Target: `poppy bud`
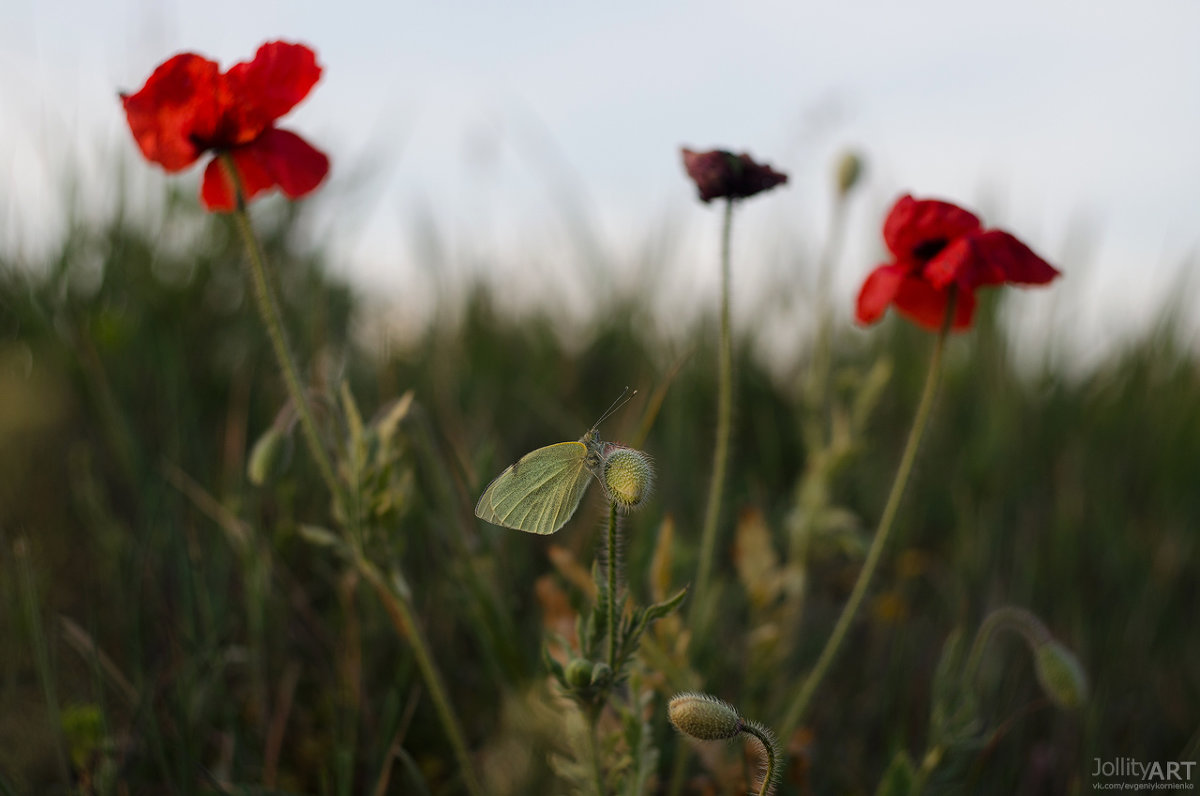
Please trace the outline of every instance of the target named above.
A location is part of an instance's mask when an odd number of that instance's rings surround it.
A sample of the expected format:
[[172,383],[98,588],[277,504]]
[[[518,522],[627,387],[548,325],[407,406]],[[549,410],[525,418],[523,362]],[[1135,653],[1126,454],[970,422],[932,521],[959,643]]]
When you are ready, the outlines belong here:
[[624,509],[632,509],[638,507],[645,499],[652,489],[654,474],[650,457],[640,451],[630,448],[618,447],[603,460],[603,481],[611,499]]
[[696,739],[708,741],[727,740],[735,737],[746,728],[743,721],[733,706],[710,695],[694,693],[681,693],[672,698],[668,705],[668,717],[672,724],[681,732]]
[[839,196],[845,196],[856,186],[862,175],[863,169],[863,161],[856,152],[848,151],[839,158],[836,169],[836,183]]
[[1057,641],[1052,640],[1038,646],[1034,653],[1036,676],[1043,690],[1049,698],[1059,706],[1066,709],[1074,709],[1082,706],[1088,697],[1088,688],[1087,675],[1077,657],[1067,648]]
[[564,676],[568,684],[573,688],[579,689],[588,687],[591,683],[593,676],[593,665],[591,661],[585,659],[577,658],[571,660],[565,668]]

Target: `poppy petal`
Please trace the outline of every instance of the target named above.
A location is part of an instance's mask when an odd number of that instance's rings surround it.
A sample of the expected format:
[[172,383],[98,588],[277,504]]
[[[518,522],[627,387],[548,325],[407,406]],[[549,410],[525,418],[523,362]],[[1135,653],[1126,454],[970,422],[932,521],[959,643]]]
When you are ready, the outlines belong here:
[[955,282],[967,288],[974,288],[987,285],[1003,284],[1008,279],[1005,271],[984,255],[979,246],[980,235],[970,234],[958,238],[948,245],[925,265],[923,273],[925,279],[936,288],[940,290]]
[[239,143],[245,143],[257,136],[306,97],[320,77],[322,70],[316,61],[316,54],[306,45],[275,41],[263,44],[252,61],[239,63],[230,68],[223,77],[229,101],[227,116],[237,128],[236,139]]
[[[258,194],[274,186],[275,181],[257,151],[251,146],[237,148],[230,151],[242,187],[244,199],[248,202]],[[233,184],[226,171],[221,158],[214,158],[206,168],[201,188],[201,201],[210,212],[231,212],[236,209],[236,195]]]
[[736,155],[725,150],[713,150],[705,152],[696,152],[686,148],[681,148],[685,171],[697,186],[699,197],[705,204],[716,198],[740,199],[749,197],[788,182],[787,174],[775,171],[770,165],[757,163],[747,154]]
[[144,156],[170,172],[180,171],[195,162],[206,148],[204,142],[212,136],[219,119],[219,105],[215,95],[220,72],[216,63],[193,53],[184,53],[173,57],[157,67],[140,91],[121,97],[131,131]]
[[980,254],[980,259],[987,262],[992,268],[1002,273],[1006,281],[1021,284],[1046,284],[1062,274],[1036,254],[1026,245],[1009,233],[999,230],[988,230],[977,237],[976,247]]
[[[927,282],[916,277],[909,276],[903,280],[896,295],[895,303],[898,310],[915,323],[930,330],[940,330],[945,318],[950,295],[950,290],[939,290]],[[955,315],[952,325],[953,329],[966,329],[971,325],[976,302],[973,291],[959,287],[955,308]]]
[[857,299],[856,316],[859,323],[866,325],[875,323],[883,316],[887,308],[895,299],[902,283],[906,279],[907,267],[901,264],[885,264],[874,269],[864,282]]
[[296,199],[314,190],[322,181],[329,171],[329,158],[299,136],[289,131],[270,128],[250,146],[256,150],[258,159],[269,173],[274,184],[278,185],[289,198]]
[[885,222],[883,233],[888,249],[901,261],[923,260],[918,251],[924,246],[938,243],[947,244],[959,237],[980,230],[981,221],[972,213],[948,202],[936,200],[916,200],[910,195],[904,195],[894,204]]

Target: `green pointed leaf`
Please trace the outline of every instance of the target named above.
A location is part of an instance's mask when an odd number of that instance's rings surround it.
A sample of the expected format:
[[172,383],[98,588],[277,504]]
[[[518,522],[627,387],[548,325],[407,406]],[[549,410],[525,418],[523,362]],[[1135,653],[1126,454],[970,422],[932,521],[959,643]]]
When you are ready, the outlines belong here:
[[343,539],[334,532],[320,526],[305,524],[300,524],[297,528],[299,535],[307,542],[316,546],[332,548],[342,555],[347,551]]
[[884,774],[876,791],[876,796],[908,796],[916,792],[917,778],[915,767],[906,751],[901,750],[896,753]]

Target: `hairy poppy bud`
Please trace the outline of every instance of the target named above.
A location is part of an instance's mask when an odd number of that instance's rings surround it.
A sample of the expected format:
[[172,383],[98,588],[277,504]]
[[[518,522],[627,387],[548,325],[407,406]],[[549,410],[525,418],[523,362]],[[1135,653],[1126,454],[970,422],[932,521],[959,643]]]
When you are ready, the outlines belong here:
[[1088,698],[1088,685],[1086,673],[1076,656],[1067,648],[1057,641],[1052,640],[1038,646],[1034,653],[1036,676],[1043,690],[1052,701],[1063,708],[1072,709],[1081,707]]
[[679,731],[696,739],[710,741],[731,739],[740,734],[745,728],[744,723],[735,708],[727,703],[707,694],[689,693],[681,693],[672,698],[668,705],[668,718]]
[[618,447],[605,458],[603,464],[603,481],[610,497],[623,509],[632,509],[638,507],[645,499],[652,489],[654,474],[650,457],[640,451],[630,448]]

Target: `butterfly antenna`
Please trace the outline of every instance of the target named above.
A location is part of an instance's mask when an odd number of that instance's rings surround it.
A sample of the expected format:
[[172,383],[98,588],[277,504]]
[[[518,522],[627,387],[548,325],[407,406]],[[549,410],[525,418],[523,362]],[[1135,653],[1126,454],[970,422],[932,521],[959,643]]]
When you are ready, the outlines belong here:
[[621,394],[593,425],[592,429],[598,428],[600,424],[618,410],[639,392],[635,389],[631,390],[630,386],[626,386]]

